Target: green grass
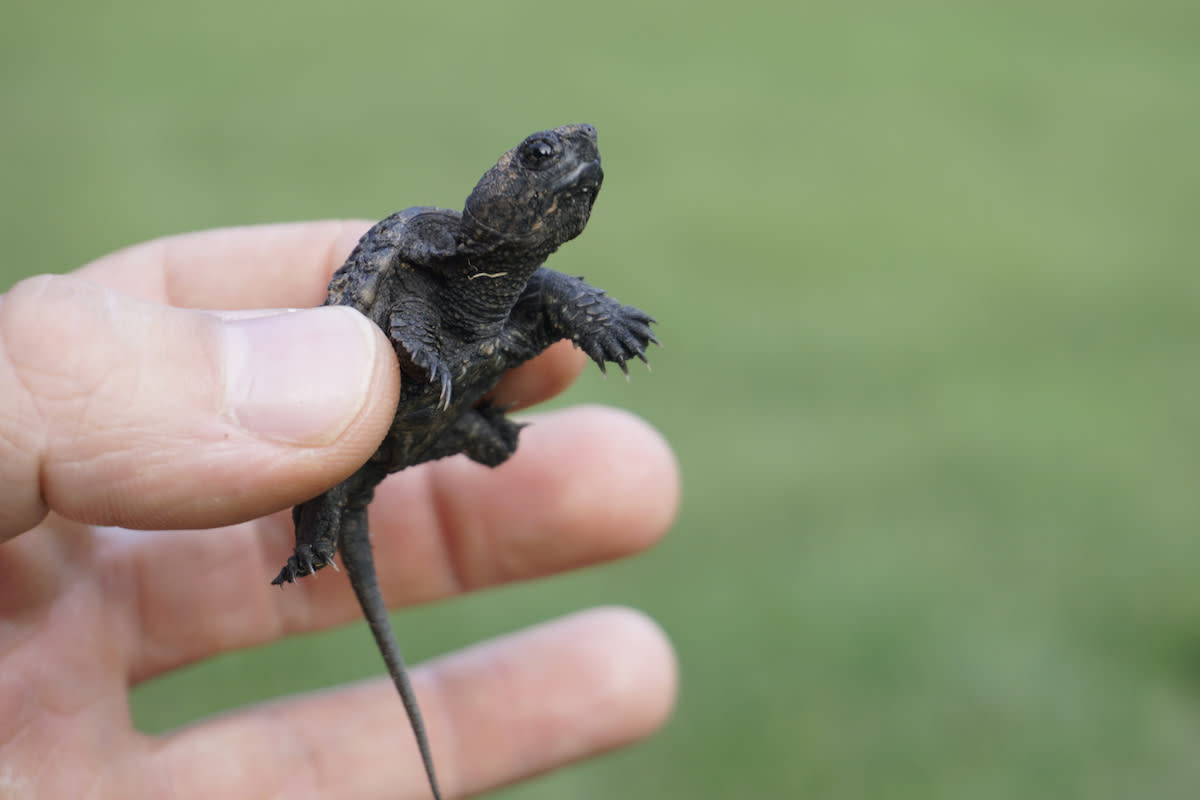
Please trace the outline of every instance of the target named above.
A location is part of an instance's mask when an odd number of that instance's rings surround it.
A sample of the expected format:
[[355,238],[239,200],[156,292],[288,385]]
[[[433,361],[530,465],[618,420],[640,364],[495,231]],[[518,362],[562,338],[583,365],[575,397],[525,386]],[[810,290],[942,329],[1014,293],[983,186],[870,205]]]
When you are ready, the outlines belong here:
[[[273,220],[380,215],[417,202],[456,205],[494,156],[533,128],[586,119],[600,128],[608,181],[588,233],[552,261],[655,313],[666,347],[631,386],[586,375],[568,397],[629,406],[662,428],[678,448],[686,480],[684,509],[675,533],[653,553],[631,562],[400,615],[406,650],[416,659],[592,603],[626,602],[649,610],[672,634],[682,656],[682,702],[672,726],[648,745],[500,794],[510,798],[807,797],[833,798],[1194,797],[1200,785],[1200,412],[1200,157],[1200,5],[1178,2],[855,3],[515,4],[290,3],[287,13],[220,1],[199,6],[60,4],[11,10],[0,30],[0,99],[3,103],[0,227],[6,282],[40,271],[62,271],[125,244],[181,230]],[[358,626],[221,659],[141,689],[134,714],[146,729],[162,729],[229,706],[379,672],[369,640]]]

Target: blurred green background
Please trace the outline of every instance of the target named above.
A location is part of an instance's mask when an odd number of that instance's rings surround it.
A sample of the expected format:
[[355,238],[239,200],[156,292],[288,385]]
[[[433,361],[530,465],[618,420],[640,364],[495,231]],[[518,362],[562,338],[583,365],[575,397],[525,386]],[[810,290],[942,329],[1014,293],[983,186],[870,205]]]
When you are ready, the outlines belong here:
[[[678,450],[686,480],[683,511],[673,534],[652,553],[624,563],[398,614],[403,648],[414,661],[587,605],[622,602],[648,610],[672,635],[682,658],[682,695],[674,721],[648,744],[499,793],[506,798],[1194,797],[1200,789],[1200,371],[1200,5],[1184,1],[807,3],[249,3],[8,3],[0,29],[3,285],[35,272],[65,271],[123,245],[179,231],[264,221],[381,216],[411,204],[457,205],[497,155],[535,128],[586,120],[599,127],[608,178],[589,231],[551,261],[655,313],[666,348],[628,385],[587,373],[565,402],[600,401],[633,409],[663,430]],[[134,710],[143,728],[160,730],[235,705],[381,672],[363,625],[206,663],[141,689]]]

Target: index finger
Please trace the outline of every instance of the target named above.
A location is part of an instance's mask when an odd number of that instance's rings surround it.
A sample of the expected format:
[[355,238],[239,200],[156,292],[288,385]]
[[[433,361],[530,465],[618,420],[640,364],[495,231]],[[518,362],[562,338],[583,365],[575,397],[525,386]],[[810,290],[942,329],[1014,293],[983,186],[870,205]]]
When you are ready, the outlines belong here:
[[112,253],[79,269],[77,274],[101,285],[148,301],[189,308],[230,310],[264,308],[311,307],[322,303],[331,274],[340,266],[370,223],[359,220],[336,220],[224,228],[165,237]]

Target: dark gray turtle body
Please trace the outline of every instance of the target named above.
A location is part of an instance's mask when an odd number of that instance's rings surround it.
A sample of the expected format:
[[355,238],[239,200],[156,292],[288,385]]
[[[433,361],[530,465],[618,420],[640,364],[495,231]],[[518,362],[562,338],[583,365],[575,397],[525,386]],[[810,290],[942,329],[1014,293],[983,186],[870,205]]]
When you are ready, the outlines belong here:
[[583,281],[542,267],[545,258],[584,229],[603,178],[594,127],[573,124],[529,136],[483,175],[461,212],[431,207],[412,207],[386,218],[368,232],[332,279],[326,304],[354,306],[374,321],[392,340],[402,372],[401,396],[390,431],[368,462],[341,484],[294,508],[297,548],[273,583],[292,582],[329,564],[338,551],[409,716],[435,798],[440,799],[425,731],[377,582],[368,537],[366,509],[376,486],[388,474],[417,464],[461,453],[485,465],[497,466],[515,452],[520,426],[484,399],[507,370],[526,361],[560,339],[574,340],[602,369],[611,360],[624,370],[627,359],[641,358],[653,337],[648,314],[616,301]]

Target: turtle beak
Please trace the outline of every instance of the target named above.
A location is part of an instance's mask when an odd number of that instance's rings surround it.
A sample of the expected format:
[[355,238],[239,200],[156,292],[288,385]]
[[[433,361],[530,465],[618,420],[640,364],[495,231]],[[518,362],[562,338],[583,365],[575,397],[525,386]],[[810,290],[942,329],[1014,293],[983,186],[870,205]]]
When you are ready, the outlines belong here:
[[553,186],[556,193],[574,190],[593,195],[598,191],[603,180],[603,172],[599,158],[582,163],[562,178]]

